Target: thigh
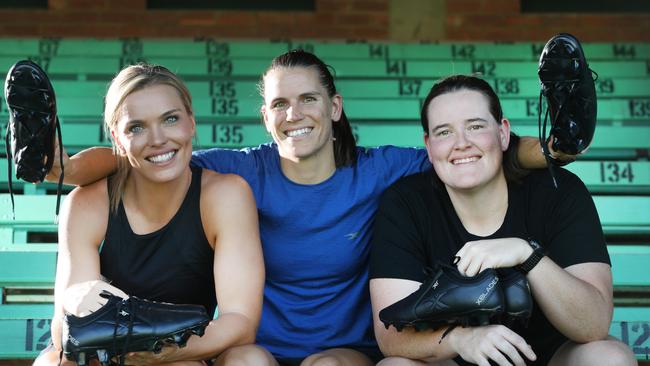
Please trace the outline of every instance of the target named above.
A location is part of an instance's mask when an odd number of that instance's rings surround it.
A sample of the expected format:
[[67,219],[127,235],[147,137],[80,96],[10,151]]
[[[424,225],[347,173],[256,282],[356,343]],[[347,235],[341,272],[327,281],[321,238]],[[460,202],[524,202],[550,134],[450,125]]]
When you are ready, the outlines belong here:
[[576,343],[569,340],[557,350],[549,362],[548,366],[590,366],[594,365],[607,366],[617,366],[638,365],[635,357],[629,347],[620,341],[610,336],[604,340],[588,342],[589,343]]
[[441,361],[437,362],[426,362],[399,357],[388,357],[379,362],[376,366],[458,366],[458,364],[452,360]]
[[349,348],[336,348],[332,349],[329,349],[322,352],[311,355],[304,360],[301,364],[301,366],[319,366],[323,365],[356,366],[371,366],[375,364],[371,357],[365,354],[361,351]]
[[221,366],[230,364],[259,366],[277,366],[278,363],[268,350],[260,346],[252,344],[247,345],[237,346],[228,349],[221,353],[216,359],[213,364],[215,366]]

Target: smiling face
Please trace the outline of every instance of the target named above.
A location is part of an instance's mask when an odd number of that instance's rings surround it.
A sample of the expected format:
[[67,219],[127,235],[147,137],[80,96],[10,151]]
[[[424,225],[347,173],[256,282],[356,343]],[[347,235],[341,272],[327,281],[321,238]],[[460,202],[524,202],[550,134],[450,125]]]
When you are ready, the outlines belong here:
[[503,152],[508,146],[510,129],[508,120],[504,119],[498,123],[490,112],[487,98],[482,93],[466,89],[462,89],[458,91],[442,94],[434,98],[428,106],[428,132],[424,138],[429,158],[437,174],[448,189],[463,190],[473,190],[493,183],[503,177],[502,164]]
[[327,90],[321,85],[317,72],[314,68],[300,67],[282,68],[271,69],[264,77],[264,104],[261,110],[263,115],[265,126],[277,145],[281,157],[297,162],[312,160],[330,163],[334,162],[332,123],[339,120],[342,108],[342,98],[337,94],[332,97],[328,96]]
[[160,84],[143,88],[127,95],[118,111],[119,118],[111,133],[118,147],[120,154],[127,157],[131,167],[131,173],[136,177],[142,176],[148,179],[159,182],[166,182],[181,176],[184,170],[188,168],[192,150],[192,140],[195,130],[195,123],[193,117],[187,110],[177,91],[171,86]]

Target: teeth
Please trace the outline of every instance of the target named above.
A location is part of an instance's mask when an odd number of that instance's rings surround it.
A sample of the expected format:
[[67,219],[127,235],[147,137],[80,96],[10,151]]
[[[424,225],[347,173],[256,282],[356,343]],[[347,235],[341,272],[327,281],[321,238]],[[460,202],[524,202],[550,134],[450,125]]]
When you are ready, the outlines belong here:
[[478,160],[478,157],[470,157],[466,158],[453,160],[452,164],[453,163],[455,165],[459,164],[463,164],[473,162]]
[[159,155],[149,157],[146,159],[154,163],[162,163],[170,160],[174,156],[176,152],[172,151],[167,153]]
[[301,129],[289,131],[285,134],[289,137],[295,137],[305,135],[311,132],[312,130],[312,128],[303,128]]

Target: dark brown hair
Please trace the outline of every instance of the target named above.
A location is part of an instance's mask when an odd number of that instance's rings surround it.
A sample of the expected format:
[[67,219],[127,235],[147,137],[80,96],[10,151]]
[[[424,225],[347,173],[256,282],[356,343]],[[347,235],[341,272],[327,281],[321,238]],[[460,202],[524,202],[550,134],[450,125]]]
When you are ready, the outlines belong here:
[[[503,118],[503,113],[499,98],[490,85],[484,80],[474,76],[460,75],[453,75],[439,81],[433,86],[422,104],[422,108],[420,114],[422,127],[426,135],[429,132],[428,127],[429,123],[428,116],[428,106],[435,97],[448,93],[464,90],[470,90],[478,92],[484,95],[488,101],[489,111],[499,125]],[[513,182],[517,183],[529,173],[519,165],[517,153],[519,142],[519,138],[515,133],[511,132],[509,145],[503,156],[502,165],[505,177],[508,182]]]
[[[326,89],[329,97],[332,98],[337,92],[330,66],[326,65],[322,60],[312,53],[299,49],[290,51],[276,57],[272,60],[271,64],[263,74],[258,84],[258,88],[263,98],[264,94],[264,79],[270,71],[280,68],[291,68],[298,67],[313,68],[317,71],[321,85]],[[348,166],[352,164],[356,161],[356,143],[351,126],[343,109],[339,121],[333,121],[332,129],[334,140],[333,145],[336,167]]]

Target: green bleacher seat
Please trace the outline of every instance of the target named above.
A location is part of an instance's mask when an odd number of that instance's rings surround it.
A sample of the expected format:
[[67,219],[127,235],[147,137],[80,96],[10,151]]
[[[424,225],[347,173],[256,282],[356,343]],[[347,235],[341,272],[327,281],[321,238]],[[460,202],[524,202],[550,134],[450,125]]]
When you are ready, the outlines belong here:
[[[605,235],[616,235],[632,233],[643,234],[650,234],[650,200],[650,196],[610,195],[594,195],[593,200],[598,211]],[[0,194],[0,228],[4,227],[27,226],[32,225],[38,228],[47,227],[53,223],[56,195],[15,195],[15,219],[12,220],[12,216],[10,199],[8,194]]]
[[[538,65],[536,61],[451,60],[399,60],[379,59],[357,60],[339,59],[331,62],[338,78],[429,78],[436,79],[453,74],[478,74],[492,78],[534,78],[537,73]],[[192,57],[178,54],[148,57],[147,62],[164,65],[187,80],[209,80],[221,77],[248,77],[257,78],[266,70],[270,61],[269,57],[247,58],[214,58],[207,56]],[[118,56],[98,56],[83,55],[79,56],[56,56],[43,60],[37,60],[54,80],[62,79],[75,80],[109,80],[125,65],[137,62],[137,60],[126,60]],[[619,61],[592,61],[589,66],[604,78],[644,78],[648,76],[646,60],[621,60]],[[17,61],[16,57],[0,56],[0,70],[7,70]]]
[[[423,99],[437,79],[433,78],[402,78],[398,77],[381,79],[377,79],[358,77],[338,78],[336,83],[340,93],[344,96],[344,100],[367,99]],[[224,77],[215,80],[187,81],[187,85],[193,97],[238,98],[249,98],[261,100],[257,87],[258,77],[237,78],[231,77]],[[597,82],[597,89],[599,100],[627,98],[627,101],[646,98],[650,98],[650,87],[646,78],[600,78]],[[501,98],[514,99],[535,99],[539,97],[540,83],[535,74],[527,77],[513,78],[485,78],[492,86]],[[71,97],[79,97],[96,98],[101,101],[105,95],[109,80],[76,80],[54,79],[52,82],[59,100]]]
[[[387,42],[331,42],[300,40],[268,41],[238,41],[223,39],[185,40],[143,39],[106,40],[88,39],[45,39],[0,39],[0,56],[99,56],[129,56],[138,55],[145,57],[166,56],[171,52],[189,57],[210,55],[222,57],[244,58],[261,57],[270,59],[290,49],[301,48],[314,52],[326,59],[370,59],[385,58],[415,60],[449,59],[524,60],[537,60],[544,43],[517,42],[513,43],[475,42],[438,43],[434,44],[395,44]],[[650,59],[650,47],[647,43],[631,42],[627,43],[584,43],[583,47],[590,60],[643,59]]]

